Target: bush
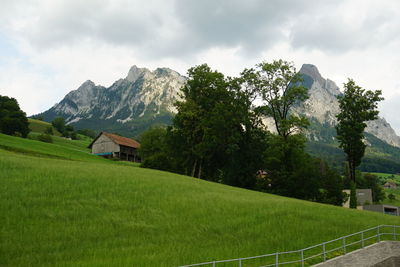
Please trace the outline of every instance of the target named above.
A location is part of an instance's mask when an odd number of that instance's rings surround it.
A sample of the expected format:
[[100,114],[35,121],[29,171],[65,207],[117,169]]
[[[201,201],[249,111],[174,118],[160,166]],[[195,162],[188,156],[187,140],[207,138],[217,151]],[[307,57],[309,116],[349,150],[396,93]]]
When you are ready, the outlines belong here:
[[77,133],[83,135],[94,139],[97,136],[95,131],[88,129],[81,129],[77,131]]
[[53,127],[57,129],[61,134],[64,134],[66,126],[65,121],[65,119],[61,117],[56,117],[58,118],[55,118],[52,122]]
[[47,134],[40,134],[37,139],[40,141],[48,143],[53,143],[53,139],[52,139],[51,135]]
[[74,132],[69,132],[69,137],[73,140],[79,140],[79,138],[76,132],[72,131]]
[[167,155],[161,152],[160,152],[146,158],[144,160],[141,164],[140,166],[146,168],[157,169],[159,170],[170,171],[172,170],[171,161],[172,160],[168,159]]
[[54,135],[53,127],[52,126],[48,126],[45,130],[44,133],[50,135]]

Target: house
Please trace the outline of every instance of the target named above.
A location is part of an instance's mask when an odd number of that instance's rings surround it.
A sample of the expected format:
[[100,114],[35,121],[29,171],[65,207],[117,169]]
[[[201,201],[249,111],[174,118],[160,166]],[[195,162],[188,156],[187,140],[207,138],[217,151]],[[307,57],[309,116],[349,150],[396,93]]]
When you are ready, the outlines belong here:
[[109,133],[105,132],[101,132],[92,142],[88,147],[92,149],[92,154],[98,155],[107,158],[117,158],[123,160],[131,161],[136,162],[140,162],[140,158],[137,152],[138,148],[140,148],[140,144],[136,141],[132,139]]
[[389,189],[391,188],[396,189],[397,187],[397,185],[395,183],[391,182],[386,182],[383,186],[384,188]]
[[[357,209],[362,209],[362,206],[373,203],[372,194],[372,190],[370,189],[356,189],[357,205]],[[349,208],[350,206],[350,197],[343,205],[343,207]],[[350,190],[344,190],[342,191],[346,193],[349,195],[350,195]]]

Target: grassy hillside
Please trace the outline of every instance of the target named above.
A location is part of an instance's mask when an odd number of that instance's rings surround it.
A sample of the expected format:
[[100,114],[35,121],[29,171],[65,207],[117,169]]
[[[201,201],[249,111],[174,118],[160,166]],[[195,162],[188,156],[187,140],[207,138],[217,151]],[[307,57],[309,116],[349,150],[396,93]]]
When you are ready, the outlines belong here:
[[[400,189],[398,188],[396,189],[385,189],[386,198],[381,202],[384,204],[393,205],[395,206],[399,206],[400,208]],[[396,199],[394,200],[390,200],[388,197],[389,194],[391,194],[395,195]]]
[[61,133],[56,130],[50,123],[43,121],[30,118],[28,118],[29,126],[32,132],[39,133],[44,133],[47,127],[52,127],[54,135],[59,136],[61,136]]
[[0,134],[0,234],[1,266],[174,266],[210,260],[250,256],[272,252],[297,249],[325,241],[379,224],[400,224],[400,218],[371,212],[352,210],[236,188],[160,171],[139,168],[129,163],[118,163],[90,155],[84,146],[73,141],[63,140],[64,143],[49,144]]

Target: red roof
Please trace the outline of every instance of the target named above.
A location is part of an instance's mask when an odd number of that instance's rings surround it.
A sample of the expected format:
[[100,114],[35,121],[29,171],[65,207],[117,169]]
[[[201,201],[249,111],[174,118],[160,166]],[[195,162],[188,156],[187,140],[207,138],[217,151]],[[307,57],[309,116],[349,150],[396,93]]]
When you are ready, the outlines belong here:
[[124,137],[118,135],[112,134],[105,132],[101,132],[98,137],[95,138],[89,146],[90,149],[92,145],[102,134],[103,134],[111,139],[114,143],[125,146],[135,148],[140,148],[140,144],[136,141],[130,138]]

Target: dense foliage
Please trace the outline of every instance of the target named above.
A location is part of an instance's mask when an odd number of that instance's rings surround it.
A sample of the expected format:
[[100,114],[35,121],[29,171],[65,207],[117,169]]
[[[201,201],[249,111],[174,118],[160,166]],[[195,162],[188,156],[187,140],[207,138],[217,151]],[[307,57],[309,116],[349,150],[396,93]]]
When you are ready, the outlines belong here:
[[38,135],[37,139],[40,141],[48,143],[53,143],[53,140],[50,134],[44,133],[39,135]]
[[12,135],[18,135],[25,138],[28,134],[30,130],[29,129],[29,125],[28,120],[26,116],[26,113],[21,110],[16,99],[5,96],[0,96],[0,132],[5,134]]
[[52,126],[56,129],[61,133],[63,137],[70,138],[74,140],[77,140],[78,138],[77,132],[75,132],[74,127],[71,125],[67,125],[64,118],[60,117],[56,117],[52,122]]
[[[264,63],[257,65],[255,69],[247,69],[242,72],[240,77],[234,78],[226,77],[220,72],[211,70],[206,64],[189,69],[187,83],[182,89],[182,100],[176,103],[177,113],[170,128],[152,128],[142,134],[140,152],[143,159],[142,166],[180,173],[203,179],[251,189],[304,199],[339,205],[343,202],[343,186],[341,177],[323,161],[313,157],[305,152],[305,138],[301,131],[308,125],[308,121],[303,117],[296,116],[290,111],[294,104],[301,104],[307,97],[307,89],[300,85],[301,78],[290,63],[280,60],[272,63]],[[269,133],[262,122],[262,117],[267,115],[274,119],[278,134]],[[255,106],[256,100],[263,104]]]

